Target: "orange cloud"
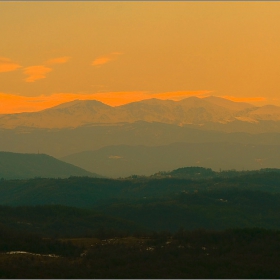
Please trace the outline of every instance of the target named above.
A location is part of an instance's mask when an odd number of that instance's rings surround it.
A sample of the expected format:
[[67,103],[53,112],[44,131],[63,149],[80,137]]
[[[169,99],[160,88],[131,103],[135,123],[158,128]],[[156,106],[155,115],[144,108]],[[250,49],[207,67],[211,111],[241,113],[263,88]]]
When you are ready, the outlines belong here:
[[18,64],[11,61],[10,59],[6,58],[0,57],[0,72],[8,72],[13,71],[17,69],[22,67],[22,66]]
[[96,93],[91,94],[69,93],[57,93],[47,96],[37,96],[33,97],[21,96],[4,93],[0,93],[0,114],[16,113],[23,112],[30,112],[39,111],[45,109],[67,102],[75,100],[97,100],[111,106],[118,106],[129,103],[153,98],[156,98],[164,100],[168,99],[171,100],[180,100],[190,96],[203,96],[206,94],[210,93],[210,91],[202,91],[192,92],[188,91],[186,92],[178,92],[160,93],[154,94],[147,92],[118,92]]
[[[113,106],[118,106],[133,102],[155,98],[163,100],[171,100],[178,101],[191,96],[203,97],[206,95],[210,95],[208,94],[212,92],[210,91],[195,91],[175,92],[157,93],[141,92],[138,91],[134,92],[116,92],[98,93],[87,95],[88,99],[92,99],[100,101],[108,105]],[[76,98],[79,99],[81,98]]]
[[195,96],[201,98],[208,96],[214,91],[209,91],[206,90],[202,91],[188,91],[170,92],[153,94],[153,97],[159,99],[165,100],[168,99],[176,101],[178,101],[191,96]]
[[107,63],[113,60],[117,59],[118,56],[122,54],[123,53],[118,52],[114,52],[112,53],[111,53],[107,55],[98,57],[93,61],[91,65],[95,66],[99,66]]
[[221,97],[235,102],[258,102],[265,101],[268,100],[264,97],[239,97],[227,96],[223,96]]
[[77,94],[73,94],[61,93],[55,94],[48,96],[36,96],[32,97],[15,95],[14,94],[0,93],[0,114],[18,113],[23,112],[33,112],[38,111],[58,105],[62,103],[74,100],[81,95]]
[[150,94],[146,92],[109,92],[105,93],[99,93],[93,94],[91,95],[92,99],[94,99],[104,103],[111,106],[118,106],[129,103],[138,101],[152,98]]
[[62,64],[67,62],[70,58],[71,57],[65,56],[64,57],[60,57],[48,60],[47,62],[46,60],[46,64],[51,64],[49,65],[58,64]]
[[45,65],[39,65],[35,66],[32,66],[24,68],[24,74],[28,75],[28,77],[24,80],[27,82],[33,82],[40,79],[46,78],[46,74],[52,71],[52,69],[44,66]]

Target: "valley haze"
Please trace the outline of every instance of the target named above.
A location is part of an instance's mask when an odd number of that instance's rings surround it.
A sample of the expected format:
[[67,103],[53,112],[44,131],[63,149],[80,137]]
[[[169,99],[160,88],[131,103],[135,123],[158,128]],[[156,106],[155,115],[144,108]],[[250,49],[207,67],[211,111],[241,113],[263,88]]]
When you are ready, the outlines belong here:
[[179,101],[154,99],[144,100],[114,107],[102,103],[94,100],[77,100],[65,103],[37,112],[0,115],[1,145],[2,150],[17,153],[45,153],[93,173],[115,178],[131,176],[135,174],[148,176],[160,171],[167,171],[186,166],[197,166],[208,167],[214,170],[226,169],[247,170],[265,168],[280,168],[279,162],[280,156],[280,107],[268,105],[258,107],[248,103],[231,101],[223,98],[210,96],[204,98],[190,97]]

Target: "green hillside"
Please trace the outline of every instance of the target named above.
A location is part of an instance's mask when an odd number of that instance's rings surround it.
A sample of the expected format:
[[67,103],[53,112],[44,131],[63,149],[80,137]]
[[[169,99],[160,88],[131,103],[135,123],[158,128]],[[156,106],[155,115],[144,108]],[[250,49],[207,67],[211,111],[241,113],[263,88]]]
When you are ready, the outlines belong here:
[[222,229],[236,227],[254,227],[259,226],[274,229],[280,229],[279,211],[280,199],[280,190],[279,186],[280,172],[272,171],[248,173],[236,172],[236,177],[217,177],[201,179],[171,178],[132,178],[114,180],[101,178],[73,177],[65,179],[56,179],[40,178],[25,180],[0,180],[0,204],[8,206],[62,205],[74,207],[88,208],[108,216],[136,223],[141,228],[146,228],[150,230],[166,230],[175,231],[182,227],[189,229],[203,228],[212,229]]
[[38,177],[51,178],[67,178],[71,176],[79,176],[102,177],[94,173],[89,172],[71,164],[66,163],[48,155],[44,154],[26,154],[7,152],[0,152],[0,178],[7,179],[22,179]]

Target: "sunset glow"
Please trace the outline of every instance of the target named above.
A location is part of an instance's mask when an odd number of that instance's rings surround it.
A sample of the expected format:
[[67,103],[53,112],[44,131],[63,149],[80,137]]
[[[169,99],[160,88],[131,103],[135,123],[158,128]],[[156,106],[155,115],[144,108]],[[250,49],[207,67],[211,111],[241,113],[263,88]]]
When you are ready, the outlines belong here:
[[49,2],[0,2],[0,30],[2,39],[0,43],[0,114],[40,110],[76,99],[95,99],[112,106],[117,106],[128,103],[152,98],[178,100],[192,96],[204,97],[211,95],[237,102],[247,102],[257,105],[271,104],[280,106],[279,91],[280,41],[278,31],[280,27],[280,2],[187,2]]
[[75,278],[134,279],[173,279],[242,278],[272,279],[280,275],[278,252],[280,221],[279,209],[280,163],[280,1],[0,1],[0,192],[1,278],[26,279],[71,279]]

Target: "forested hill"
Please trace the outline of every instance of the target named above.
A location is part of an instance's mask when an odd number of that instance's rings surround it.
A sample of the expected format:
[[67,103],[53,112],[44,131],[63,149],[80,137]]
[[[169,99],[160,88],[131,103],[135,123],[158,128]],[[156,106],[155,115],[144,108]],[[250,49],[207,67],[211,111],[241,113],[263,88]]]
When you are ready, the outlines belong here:
[[[279,211],[280,207],[280,173],[271,171],[232,177],[220,177],[195,180],[180,178],[150,178],[112,179],[81,177],[73,177],[65,179],[57,179],[39,178],[24,180],[0,180],[0,206],[22,206],[26,207],[47,206],[43,208],[36,208],[36,214],[40,209],[42,216],[36,220],[44,220],[53,206],[60,205],[83,208],[94,212],[92,217],[101,228],[136,229],[143,228],[153,231],[167,230],[175,231],[182,227],[189,229],[205,228],[217,230],[238,227],[261,227],[273,229],[280,229]],[[61,212],[64,208],[56,208],[55,213],[47,225],[60,228],[67,228],[67,224],[76,227],[81,227],[79,232],[97,230],[96,226],[82,226],[87,224],[88,212],[77,212],[70,210],[69,215]],[[40,225],[27,217],[17,216],[23,214],[21,209],[17,215],[6,221],[10,226],[17,228],[19,221],[31,229]],[[62,223],[57,220],[60,214],[62,221],[68,215],[68,220]],[[97,217],[97,213],[103,214]],[[8,217],[5,213],[2,217]],[[3,218],[0,222],[4,223]]]
[[103,177],[93,173],[89,172],[83,169],[68,163],[66,163],[48,155],[44,154],[26,154],[6,152],[0,152],[0,178],[7,179],[21,179],[38,177],[53,178],[66,178],[72,176],[82,176],[99,177]]
[[158,172],[151,176],[151,178],[180,178],[196,180],[206,179],[213,178],[228,178],[239,177],[248,178],[245,176],[250,176],[250,179],[253,175],[257,178],[265,174],[272,173],[280,174],[280,169],[276,168],[264,168],[257,170],[250,170],[238,171],[234,169],[230,170],[221,170],[217,172],[212,170],[211,168],[207,168],[196,166],[191,166],[189,167],[184,167],[172,170],[167,172],[163,171]]
[[18,205],[40,205],[57,204],[78,207],[92,207],[104,203],[110,203],[113,201],[124,201],[137,200],[146,201],[150,199],[171,199],[176,195],[183,193],[187,193],[191,194],[196,193],[228,192],[232,190],[247,191],[257,191],[273,193],[280,193],[280,188],[279,184],[280,178],[280,172],[271,171],[264,172],[257,171],[245,173],[236,172],[236,176],[191,179],[187,178],[174,178],[170,177],[164,178],[158,178],[140,177],[121,179],[92,178],[86,177],[73,177],[65,179],[36,178],[25,180],[0,180],[0,204],[13,206]]

